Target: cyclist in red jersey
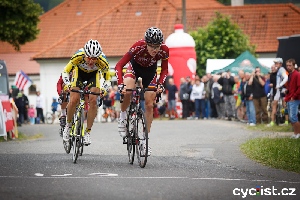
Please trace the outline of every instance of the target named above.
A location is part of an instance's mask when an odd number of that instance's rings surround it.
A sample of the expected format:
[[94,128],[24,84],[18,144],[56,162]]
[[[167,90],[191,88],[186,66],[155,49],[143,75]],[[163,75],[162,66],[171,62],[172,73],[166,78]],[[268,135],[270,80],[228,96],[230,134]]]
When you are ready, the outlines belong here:
[[[130,98],[131,92],[126,92],[126,89],[130,89],[135,88],[135,83],[140,76],[142,79],[142,84],[145,88],[157,85],[158,90],[157,92],[162,93],[164,90],[163,84],[165,80],[168,73],[168,67],[169,49],[163,42],[163,34],[160,28],[152,27],[147,29],[145,33],[145,38],[134,43],[127,53],[126,53],[116,65],[115,67],[119,90],[124,96],[123,103],[121,103],[121,110],[120,117],[118,121],[118,130],[121,137],[126,138],[126,119],[127,117],[126,110],[130,104]],[[148,133],[150,133],[150,129],[153,119],[153,105],[155,101],[156,96],[156,92],[151,91],[146,91],[144,97],[145,95],[145,114],[147,126]],[[161,71],[158,81],[156,72],[157,66],[157,62],[161,59]],[[127,69],[123,78],[122,74],[122,70],[125,65],[127,65]],[[148,151],[148,157],[151,153],[151,149],[149,146]]]

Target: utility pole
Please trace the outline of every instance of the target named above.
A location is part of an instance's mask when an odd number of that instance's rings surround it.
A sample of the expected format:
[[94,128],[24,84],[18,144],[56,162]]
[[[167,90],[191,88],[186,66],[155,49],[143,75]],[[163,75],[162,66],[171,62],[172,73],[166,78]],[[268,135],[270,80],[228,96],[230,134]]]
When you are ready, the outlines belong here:
[[184,27],[184,31],[186,31],[186,0],[182,0],[182,23]]

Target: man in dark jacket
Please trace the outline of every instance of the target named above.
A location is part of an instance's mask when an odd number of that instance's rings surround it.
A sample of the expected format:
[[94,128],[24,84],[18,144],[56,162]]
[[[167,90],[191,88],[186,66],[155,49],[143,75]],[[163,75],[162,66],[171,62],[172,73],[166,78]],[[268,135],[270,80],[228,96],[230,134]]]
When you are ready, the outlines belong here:
[[255,108],[256,114],[256,122],[257,124],[261,124],[262,122],[266,124],[268,123],[267,103],[267,96],[264,89],[265,81],[262,75],[261,76],[260,68],[258,67],[256,67],[251,76],[248,84],[253,86],[253,100]]
[[234,78],[230,73],[228,70],[226,73],[225,71],[219,79],[218,82],[222,87],[222,92],[224,96],[225,105],[225,109],[227,113],[228,120],[230,120],[233,118],[234,118],[235,109],[236,101],[234,97],[233,91],[233,87],[235,83]]
[[190,88],[187,83],[185,79],[185,78],[182,77],[180,80],[181,81],[179,93],[179,97],[182,104],[182,119],[187,119],[185,118],[189,117],[189,109],[190,93]]
[[24,123],[24,117],[26,102],[26,100],[21,92],[20,91],[16,97],[15,102],[15,103],[18,109],[18,114],[17,125],[20,126]]

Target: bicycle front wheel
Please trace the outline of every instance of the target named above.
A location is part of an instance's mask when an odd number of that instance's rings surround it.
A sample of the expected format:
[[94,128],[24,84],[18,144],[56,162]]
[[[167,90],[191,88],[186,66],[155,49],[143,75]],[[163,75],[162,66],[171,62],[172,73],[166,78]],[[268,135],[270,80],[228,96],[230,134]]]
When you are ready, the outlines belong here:
[[148,154],[148,132],[146,126],[146,121],[144,113],[142,110],[139,110],[139,113],[136,120],[136,136],[135,134],[136,140],[136,151],[138,162],[140,167],[143,168],[146,166]]
[[130,165],[131,163],[132,165],[134,161],[135,149],[135,139],[134,134],[135,136],[134,124],[131,123],[133,119],[133,115],[131,113],[131,115],[129,114],[127,118],[127,125],[126,129],[127,133],[127,148],[129,160]]
[[72,139],[73,137],[72,143],[73,141],[72,149],[73,154],[72,157],[73,163],[76,163],[79,153],[80,151],[81,153],[81,149],[83,146],[83,139],[82,134],[83,118],[84,116],[81,110],[78,114],[78,119],[75,123],[74,131],[73,134]]

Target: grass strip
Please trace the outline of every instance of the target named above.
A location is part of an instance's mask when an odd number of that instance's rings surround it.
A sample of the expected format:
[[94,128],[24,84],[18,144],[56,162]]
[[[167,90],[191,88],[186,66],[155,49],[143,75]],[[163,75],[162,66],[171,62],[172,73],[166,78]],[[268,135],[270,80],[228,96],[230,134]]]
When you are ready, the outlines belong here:
[[0,137],[0,142],[15,141],[29,140],[36,139],[43,137],[43,135],[42,134],[28,135],[24,134],[19,132],[18,134],[18,138],[11,140],[13,139],[8,139],[7,141],[3,138],[5,137]]
[[251,139],[244,143],[240,146],[243,153],[248,157],[260,163],[274,168],[281,169],[298,173],[300,173],[300,139],[292,139],[284,137],[285,138],[270,138],[264,137],[266,138],[259,138]]

